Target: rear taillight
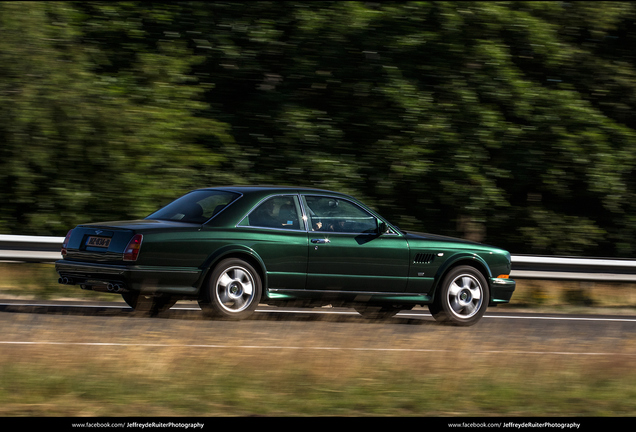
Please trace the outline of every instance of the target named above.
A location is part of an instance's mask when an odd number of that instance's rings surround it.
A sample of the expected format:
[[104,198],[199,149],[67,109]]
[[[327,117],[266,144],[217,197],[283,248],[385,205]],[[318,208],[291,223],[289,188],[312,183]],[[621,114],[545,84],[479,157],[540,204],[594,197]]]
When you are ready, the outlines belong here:
[[142,234],[135,234],[129,242],[125,249],[123,259],[125,261],[136,261],[138,257],[142,242],[143,238]]
[[62,244],[61,250],[61,254],[63,257],[67,254],[67,250],[68,244],[69,243],[72,231],[72,230],[73,229],[69,230]]

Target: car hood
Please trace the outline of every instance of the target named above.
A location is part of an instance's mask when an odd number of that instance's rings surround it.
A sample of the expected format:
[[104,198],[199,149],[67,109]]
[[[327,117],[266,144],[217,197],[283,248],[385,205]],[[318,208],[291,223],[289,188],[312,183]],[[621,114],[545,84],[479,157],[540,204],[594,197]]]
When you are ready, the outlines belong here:
[[458,243],[470,245],[483,246],[487,247],[487,245],[477,242],[459,238],[426,233],[410,232],[405,233],[405,238],[409,240],[423,240],[454,243]]
[[459,238],[452,237],[433,234],[413,232],[408,232],[403,234],[412,247],[418,247],[420,242],[433,242],[454,244],[461,248],[467,247],[468,248],[473,248],[477,250],[506,253],[508,252],[498,247],[487,244]]

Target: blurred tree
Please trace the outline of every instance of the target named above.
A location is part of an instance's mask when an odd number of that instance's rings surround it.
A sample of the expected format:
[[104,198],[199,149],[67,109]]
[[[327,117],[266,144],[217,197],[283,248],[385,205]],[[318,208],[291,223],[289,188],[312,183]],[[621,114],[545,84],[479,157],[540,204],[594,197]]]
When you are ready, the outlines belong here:
[[[406,229],[418,228],[450,234],[470,234],[459,230],[467,226],[478,227],[472,235],[524,253],[616,253],[612,237],[625,211],[624,195],[632,168],[633,128],[620,120],[620,104],[602,105],[589,97],[601,83],[618,77],[597,54],[610,52],[590,42],[585,34],[608,35],[626,26],[634,7],[625,3],[467,2],[403,2],[391,3],[319,2],[310,6],[287,2],[256,2],[248,9],[236,3],[214,3],[196,6],[198,21],[188,26],[206,60],[196,69],[217,84],[207,92],[213,117],[231,124],[234,137],[245,153],[234,160],[233,170],[250,182],[303,183],[355,192],[378,206],[380,210]],[[633,68],[626,65],[621,72],[622,91],[633,92],[632,81],[627,79]],[[585,70],[596,63],[602,75]],[[615,39],[603,37],[602,44],[612,44]],[[626,254],[635,251],[623,241]],[[625,103],[626,99],[617,94],[616,100]]]
[[363,198],[403,228],[465,236],[501,245],[516,253],[636,255],[634,118],[631,114],[636,102],[634,39],[636,6],[627,2],[254,2],[140,2],[0,3],[0,198],[6,211],[0,220],[0,230],[21,233],[58,232],[77,221],[139,216],[150,211],[164,197],[173,197],[188,188],[227,182],[299,184],[337,189]]
[[[3,207],[0,230],[25,234],[62,234],[77,222],[115,218],[128,218],[144,216],[156,208],[158,200],[178,195],[204,179],[213,178],[214,170],[223,159],[222,151],[205,150],[198,142],[207,137],[222,145],[231,145],[232,141],[222,124],[195,115],[205,106],[197,97],[204,90],[188,72],[197,59],[181,42],[168,39],[155,41],[149,50],[145,31],[138,17],[138,8],[127,4],[98,4],[93,15],[82,14],[79,4],[59,2],[0,3],[0,199]],[[124,39],[131,57],[111,68],[108,50]],[[160,5],[149,9],[150,19],[165,19]],[[101,32],[92,27],[94,21],[105,25]],[[112,14],[113,19],[101,20],[107,14]]]

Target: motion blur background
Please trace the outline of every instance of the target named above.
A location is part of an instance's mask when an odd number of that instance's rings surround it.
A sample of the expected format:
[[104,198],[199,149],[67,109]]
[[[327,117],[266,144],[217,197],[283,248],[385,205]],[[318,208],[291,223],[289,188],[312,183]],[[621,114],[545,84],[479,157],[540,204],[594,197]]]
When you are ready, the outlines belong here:
[[300,2],[55,2],[0,2],[0,234],[62,235],[77,223],[143,217],[190,189],[223,184],[277,184],[322,187],[350,193],[371,205],[401,228],[459,236],[494,244],[519,253],[632,257],[636,255],[636,120],[636,3],[620,2]]

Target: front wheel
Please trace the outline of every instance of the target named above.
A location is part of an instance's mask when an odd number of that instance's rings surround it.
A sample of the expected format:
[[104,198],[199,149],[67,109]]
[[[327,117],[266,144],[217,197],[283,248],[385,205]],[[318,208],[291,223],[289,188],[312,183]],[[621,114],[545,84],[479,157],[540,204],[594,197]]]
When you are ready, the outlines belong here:
[[438,322],[456,325],[467,326],[473,325],[481,319],[487,309],[489,301],[489,287],[483,275],[472,266],[460,266],[453,269],[444,277],[435,301],[429,308],[433,316]]
[[257,271],[248,263],[240,259],[231,258],[222,261],[215,267],[203,289],[199,304],[204,313],[210,316],[237,319],[244,319],[252,314],[260,301],[262,292],[262,286],[261,279]]

